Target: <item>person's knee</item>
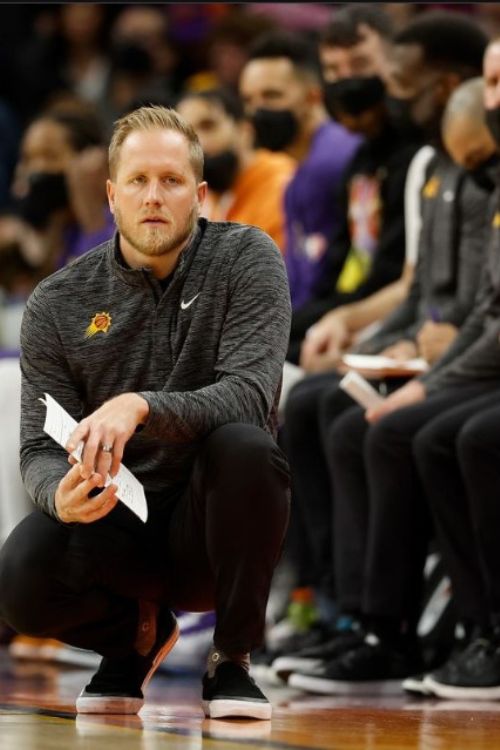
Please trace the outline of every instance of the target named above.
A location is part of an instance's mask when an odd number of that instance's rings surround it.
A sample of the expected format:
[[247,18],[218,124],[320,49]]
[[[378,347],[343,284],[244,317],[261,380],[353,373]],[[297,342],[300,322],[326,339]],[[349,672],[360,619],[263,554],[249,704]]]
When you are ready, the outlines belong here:
[[414,437],[414,431],[402,417],[398,412],[393,412],[372,424],[366,435],[365,452],[368,462],[372,465],[382,460],[397,461],[398,458],[411,456],[412,452],[412,445]]
[[258,427],[246,424],[231,423],[219,428],[212,433],[205,444],[205,464],[213,486],[238,493],[242,504],[247,497],[252,503],[253,511],[257,513],[260,502],[269,514],[272,510],[273,501],[282,506],[284,496],[288,497],[290,482],[290,473],[287,459],[270,435]]

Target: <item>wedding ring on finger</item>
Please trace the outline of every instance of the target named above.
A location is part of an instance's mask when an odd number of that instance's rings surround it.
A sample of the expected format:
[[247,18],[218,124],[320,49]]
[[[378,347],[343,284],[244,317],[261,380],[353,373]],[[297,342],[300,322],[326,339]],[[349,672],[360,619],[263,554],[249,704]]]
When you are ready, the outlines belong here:
[[113,445],[103,444],[101,446],[101,451],[104,453],[112,453],[113,449]]

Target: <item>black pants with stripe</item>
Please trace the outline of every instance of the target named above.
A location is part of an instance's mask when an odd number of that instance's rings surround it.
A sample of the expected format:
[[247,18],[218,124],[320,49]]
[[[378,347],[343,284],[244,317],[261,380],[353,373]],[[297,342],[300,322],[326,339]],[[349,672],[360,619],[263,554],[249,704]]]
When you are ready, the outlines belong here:
[[109,656],[121,656],[129,652],[136,637],[139,598],[163,602],[176,609],[188,611],[216,610],[215,645],[228,654],[250,651],[263,643],[266,607],[273,572],[281,552],[289,517],[289,468],[284,455],[269,435],[255,426],[231,423],[215,430],[204,442],[195,461],[189,484],[177,498],[148,497],[149,517],[145,525],[120,503],[107,517],[91,524],[64,525],[36,510],[15,528],[0,551],[0,616],[21,634],[50,637]]

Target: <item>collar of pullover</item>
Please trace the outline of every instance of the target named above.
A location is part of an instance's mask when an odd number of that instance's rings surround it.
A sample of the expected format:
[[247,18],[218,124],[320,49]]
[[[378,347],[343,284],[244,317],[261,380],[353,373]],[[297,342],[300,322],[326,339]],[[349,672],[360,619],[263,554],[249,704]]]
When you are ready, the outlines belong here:
[[[119,235],[117,231],[110,241],[108,248],[108,257],[114,274],[120,278],[126,283],[132,286],[142,286],[150,284],[154,278],[152,270],[146,267],[134,269],[125,264],[123,257],[119,248]],[[194,230],[188,243],[179,256],[177,263],[172,273],[172,279],[178,279],[185,275],[193,259],[205,230],[207,222],[205,218],[200,218],[196,227]]]

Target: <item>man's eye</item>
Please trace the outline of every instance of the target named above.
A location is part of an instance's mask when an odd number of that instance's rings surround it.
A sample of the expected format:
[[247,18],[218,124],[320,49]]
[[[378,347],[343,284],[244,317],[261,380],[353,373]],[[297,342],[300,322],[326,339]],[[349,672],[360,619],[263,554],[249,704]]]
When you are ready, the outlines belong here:
[[137,176],[132,179],[132,182],[136,184],[140,184],[144,183],[145,179],[144,176]]

